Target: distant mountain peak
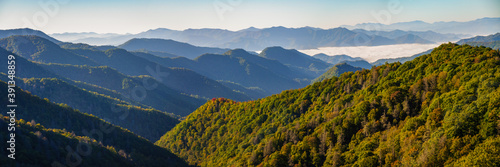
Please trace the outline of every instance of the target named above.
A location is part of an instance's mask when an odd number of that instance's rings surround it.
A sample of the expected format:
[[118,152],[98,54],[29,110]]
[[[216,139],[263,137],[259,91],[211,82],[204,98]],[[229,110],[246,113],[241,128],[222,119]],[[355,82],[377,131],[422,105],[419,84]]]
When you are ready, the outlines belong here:
[[230,50],[224,53],[224,55],[246,55],[250,54],[250,53],[243,49],[237,48],[239,49],[236,49]]
[[247,32],[257,31],[261,30],[255,27],[251,26],[251,27],[244,29],[238,31],[243,32]]

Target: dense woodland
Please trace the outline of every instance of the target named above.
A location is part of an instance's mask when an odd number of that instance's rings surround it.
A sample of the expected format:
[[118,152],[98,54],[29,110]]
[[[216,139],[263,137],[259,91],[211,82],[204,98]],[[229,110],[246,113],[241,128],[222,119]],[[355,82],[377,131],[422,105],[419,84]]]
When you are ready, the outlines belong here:
[[339,77],[342,74],[348,72],[353,72],[357,71],[362,70],[362,68],[356,67],[354,67],[346,63],[339,63],[330,68],[330,69],[317,78],[312,81],[312,83],[324,81],[323,80],[329,79],[335,76],[335,77]]
[[237,102],[227,99],[212,99],[199,108],[155,143],[169,149],[191,164],[203,166],[401,166],[500,166],[500,56],[498,50],[484,47],[476,47],[448,43],[435,48],[431,54],[424,55],[403,64],[399,63],[386,64],[367,70],[346,73],[321,82],[315,83],[302,89],[285,91],[280,94],[257,100],[245,102]]
[[[39,165],[46,166],[52,164],[52,160],[56,160],[62,164],[71,166],[73,159],[67,163],[66,158],[67,154],[66,150],[66,146],[70,146],[74,151],[79,142],[89,143],[96,152],[91,151],[91,154],[81,154],[84,160],[82,166],[106,166],[101,163],[110,163],[120,167],[120,163],[132,166],[186,166],[185,162],[167,150],[156,146],[152,143],[144,138],[137,135],[126,129],[109,123],[104,120],[92,115],[78,111],[65,104],[56,104],[49,101],[33,95],[16,87],[16,97],[18,106],[16,109],[17,128],[16,133],[16,148],[18,156],[22,160],[16,161],[18,165]],[[1,149],[2,156],[0,160],[3,165],[8,150]],[[0,123],[1,128],[7,129],[7,125],[6,121],[3,117]],[[7,131],[2,130],[1,140],[7,141]],[[0,87],[7,87],[7,83],[0,81]],[[1,96],[0,100],[7,101],[7,96]],[[105,161],[116,161],[117,162],[107,162]]]

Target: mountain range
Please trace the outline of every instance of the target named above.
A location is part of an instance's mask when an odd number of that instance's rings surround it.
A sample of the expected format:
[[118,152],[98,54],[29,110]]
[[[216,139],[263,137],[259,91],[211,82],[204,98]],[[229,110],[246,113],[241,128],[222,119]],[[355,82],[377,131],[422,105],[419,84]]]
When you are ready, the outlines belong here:
[[[214,54],[207,50],[203,50],[208,53],[198,56],[192,60],[184,58],[187,56],[177,57],[159,57],[162,55],[156,55],[149,54],[143,50],[132,52],[138,56],[166,67],[174,67],[190,69],[198,73],[218,81],[227,81],[240,84],[245,87],[254,87],[264,90],[266,95],[270,95],[276,93],[280,93],[282,90],[299,88],[307,85],[313,79],[317,77],[327,70],[332,64],[327,63],[292,49],[292,50],[285,49],[281,47],[268,47],[259,54],[255,55],[242,49],[237,49],[229,50],[222,54]],[[150,47],[142,49],[157,51],[168,52],[172,53],[177,52],[191,51],[197,48],[202,48],[189,45],[182,46],[189,46],[185,48],[179,47],[171,47],[171,43],[180,44],[174,41],[161,39],[152,39],[156,42],[156,46],[163,50],[155,50]],[[131,48],[135,49],[150,45],[151,39],[133,39],[118,47]],[[256,94],[246,89],[245,94]],[[220,50],[219,52],[226,50]]]
[[338,77],[342,74],[348,72],[353,72],[362,70],[362,68],[358,67],[354,67],[344,62],[345,63],[339,63],[330,68],[330,69],[317,78],[312,81],[312,83],[320,82],[324,80],[329,79],[333,77]]
[[[96,45],[120,45],[134,38],[153,38],[168,39],[188,43],[194,45],[206,47],[228,48],[233,49],[240,48],[251,51],[260,51],[270,46],[280,46],[289,49],[312,49],[320,47],[339,46],[369,46],[386,45],[408,43],[430,43],[442,40],[456,40],[457,36],[461,37],[463,35],[443,34],[432,32],[401,32],[402,35],[385,37],[372,32],[352,31],[341,27],[329,29],[323,29],[310,27],[294,28],[289,28],[281,27],[262,28],[264,29],[251,28],[238,31],[233,31],[218,29],[188,29],[181,31],[162,28],[155,29],[136,34],[117,35],[97,37],[94,34],[87,38],[82,38],[86,33],[80,34],[76,33],[64,34],[51,34],[57,38],[68,42],[81,43],[86,43]],[[150,51],[157,51],[163,48],[156,48]],[[143,49],[135,47],[131,50]],[[155,47],[156,45],[150,46],[141,46],[144,47]],[[78,37],[82,39],[73,40]]]
[[361,23],[353,26],[345,25],[341,26],[350,29],[362,29],[366,30],[387,31],[397,30],[408,31],[430,31],[447,34],[448,33],[461,34],[474,36],[477,35],[486,35],[495,33],[500,32],[500,18],[490,18],[486,17],[484,18],[462,22],[453,21],[447,22],[439,22],[429,23],[417,20],[418,21],[403,22],[393,23],[388,25],[379,23]]

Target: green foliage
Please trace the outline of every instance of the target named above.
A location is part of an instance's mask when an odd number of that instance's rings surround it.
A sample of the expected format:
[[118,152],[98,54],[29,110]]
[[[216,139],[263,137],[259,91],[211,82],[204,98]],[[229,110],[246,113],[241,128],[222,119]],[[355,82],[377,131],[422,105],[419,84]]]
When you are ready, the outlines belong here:
[[[143,104],[168,113],[172,113],[177,115],[186,116],[198,107],[202,102],[202,100],[193,98],[183,95],[179,92],[168,87],[149,76],[141,76],[133,77],[125,75],[109,67],[105,66],[92,67],[90,66],[63,65],[59,64],[38,64],[41,66],[59,75],[59,76],[67,78],[71,80],[78,81],[115,91],[122,95],[113,97],[132,103]],[[146,93],[145,98],[140,101],[134,100],[132,97],[133,90],[139,88],[144,88],[144,82],[147,82],[147,85],[157,85],[150,90],[145,89]],[[101,93],[102,90],[94,88],[94,91]],[[89,87],[81,84],[77,86],[82,86]],[[137,95],[138,97],[142,97],[142,95]]]
[[483,47],[474,47],[467,45],[458,45],[449,43],[439,46],[430,53],[403,64],[399,63],[386,64],[372,69],[345,73],[337,77],[313,84],[302,89],[285,91],[280,94],[249,102],[237,102],[225,99],[212,99],[199,108],[160,139],[155,144],[169,149],[190,163],[202,166],[449,166],[476,165],[497,166],[500,161],[498,157],[500,128],[500,55],[498,51]]
[[[8,158],[7,155],[11,153],[3,149],[0,152],[1,155],[0,162],[3,166],[51,166],[58,163],[64,165],[73,163],[82,166],[134,166],[133,161],[127,156],[122,156],[117,153],[113,146],[106,146],[100,143],[95,140],[85,136],[77,136],[73,133],[58,129],[47,129],[39,124],[31,124],[33,123],[22,120],[16,120],[16,130],[15,141],[16,149],[15,160]],[[0,126],[2,129],[7,129],[9,118],[0,114]],[[0,139],[3,141],[8,141],[10,133],[6,130],[2,130],[0,133]],[[78,144],[82,149],[83,155],[77,154]],[[67,156],[70,155],[71,157],[70,161],[67,161]],[[90,150],[90,154],[87,154],[87,150]],[[66,147],[67,145],[70,150],[69,151]],[[79,160],[75,157],[82,158]]]
[[24,83],[18,83],[18,86],[22,87],[33,94],[45,98],[47,98],[54,102],[67,104],[73,108],[85,113],[91,114],[104,119],[115,125],[125,128],[151,141],[156,141],[165,133],[175,126],[179,121],[163,112],[153,109],[145,109],[111,97],[78,88],[58,79],[50,78],[52,79],[46,78],[40,79],[33,78],[29,79],[24,79]]
[[[283,90],[299,88],[309,84],[294,80],[298,78],[313,79],[316,75],[312,76],[306,75],[303,70],[295,71],[275,60],[272,60],[248,53],[247,51],[240,49],[233,49],[235,50],[230,50],[223,54],[204,54],[198,57],[193,60],[182,57],[170,58],[163,58],[148,54],[139,52],[133,53],[138,56],[166,67],[173,67],[186,68],[218,81],[227,81],[237,83],[245,87],[256,87],[263,90],[266,96],[273,94],[279,93]],[[254,99],[265,97],[264,95],[259,95],[255,96],[254,92],[250,90],[238,89]],[[227,87],[233,88],[235,86],[233,85]]]
[[482,46],[489,47],[495,49],[500,49],[500,41],[495,41],[493,42],[466,42],[466,44],[473,46]]
[[324,80],[329,79],[335,76],[335,77],[339,77],[342,74],[346,72],[352,72],[360,70],[362,70],[362,68],[356,67],[354,67],[345,63],[339,63],[341,64],[337,64],[324,73],[320,76],[312,81],[312,83],[320,82]]
[[[47,98],[42,99],[16,87],[15,89],[17,102],[16,115],[16,119],[31,120],[47,128],[63,130],[70,133],[62,134],[67,137],[70,135],[81,136],[94,140],[100,145],[112,147],[119,152],[121,151],[122,155],[127,155],[127,159],[135,166],[186,166],[185,162],[167,150],[156,146],[144,138],[140,137],[126,129],[109,123],[104,120],[92,115],[75,110],[64,104],[57,104],[50,102]],[[55,143],[55,146],[51,146],[51,149],[56,148],[60,150],[64,150],[67,144],[63,143]],[[8,84],[0,80],[0,87],[6,88]],[[7,101],[7,96],[1,96],[0,101]],[[23,143],[28,143],[35,145],[37,141],[28,141]],[[99,156],[99,152],[95,152],[94,156]],[[43,160],[46,159],[42,157],[35,160]],[[74,148],[77,145],[70,145]],[[92,166],[101,166],[99,165],[89,165]],[[1,128],[6,129],[6,127]]]
[[44,38],[38,36],[30,35],[25,36],[21,35],[16,35],[1,39],[0,40],[0,46],[11,52],[12,52],[29,60],[47,63],[75,64],[76,65],[97,65],[97,63],[91,60],[86,57],[74,54],[65,50],[61,48],[56,44]]

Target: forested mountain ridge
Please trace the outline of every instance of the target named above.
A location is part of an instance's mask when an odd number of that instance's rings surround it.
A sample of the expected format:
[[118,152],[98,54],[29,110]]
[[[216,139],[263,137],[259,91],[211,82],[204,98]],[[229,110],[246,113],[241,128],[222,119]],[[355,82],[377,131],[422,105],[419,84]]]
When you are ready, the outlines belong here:
[[[14,53],[22,57],[32,61],[49,64],[50,63],[75,65],[96,67],[97,66],[109,66],[126,75],[136,76],[143,75],[150,75],[156,80],[161,81],[161,84],[185,94],[204,97],[208,99],[215,97],[224,97],[239,100],[248,100],[251,98],[241,93],[236,92],[213,80],[187,69],[175,69],[164,67],[156,63],[137,56],[123,49],[106,46],[92,46],[84,44],[79,44],[61,43],[64,48],[44,38],[32,35],[22,36],[24,35],[15,35],[6,38],[0,39],[0,46],[6,50]],[[59,75],[59,71],[53,71],[54,73]],[[154,74],[164,74],[160,76]]]
[[335,77],[339,77],[342,74],[346,72],[353,72],[357,71],[362,70],[362,68],[356,67],[354,67],[346,63],[340,63],[335,65],[326,72],[324,73],[320,76],[312,81],[311,83],[320,82],[324,80],[329,79],[335,76]]
[[453,44],[449,43],[437,47],[430,53],[403,64],[399,63],[386,64],[367,70],[345,73],[340,76],[316,83],[301,89],[288,91],[262,99],[246,102],[236,102],[225,99],[214,99],[199,108],[154,144],[167,148],[190,163],[204,166],[401,166],[500,166],[500,82],[500,53],[490,48]]
[[314,77],[314,78],[319,76],[326,71],[332,65],[326,62],[311,56],[305,54],[298,51],[294,49],[285,49],[281,47],[267,47],[258,55],[262,57],[273,60],[276,60],[289,67],[293,70],[298,72],[302,72]]
[[[77,164],[83,166],[97,166],[101,165],[108,166],[135,166],[132,162],[128,161],[126,155],[121,151],[121,156],[114,147],[106,146],[99,143],[94,139],[84,136],[77,136],[73,133],[58,129],[48,129],[33,121],[26,122],[26,120],[15,120],[16,128],[16,151],[16,161],[9,159],[3,149],[0,152],[1,155],[0,160],[3,166],[48,166],[62,164]],[[66,156],[74,153],[72,148],[67,150],[59,147],[68,146],[77,146],[78,144],[83,145],[87,149],[92,150],[93,154],[88,155],[84,152],[86,156],[74,156],[74,160],[66,161]],[[7,129],[10,122],[8,116],[4,116],[0,113],[0,128]],[[2,130],[0,133],[0,139],[6,141],[10,140],[8,131]]]
[[[98,148],[93,151],[79,151],[80,157],[96,160],[98,156],[100,161],[113,161],[110,157],[109,151],[114,150],[127,161],[134,166],[186,166],[187,164],[168,150],[156,146],[144,138],[137,135],[124,128],[111,124],[95,116],[81,112],[72,108],[65,104],[56,104],[47,99],[43,99],[19,88],[15,86],[16,104],[17,106],[15,116],[16,121],[22,119],[37,127],[41,125],[65,136],[68,135],[66,139],[61,139],[59,134],[57,139],[51,138],[47,132],[42,128],[33,130],[27,129],[29,133],[27,137],[21,136],[15,139],[34,139],[32,133],[37,135],[37,131],[41,132],[40,140],[36,142],[26,141],[15,141],[23,144],[30,143],[31,145],[20,146],[18,151],[23,154],[34,155],[29,157],[30,161],[36,165],[45,164],[53,164],[48,160],[56,160],[65,165],[71,166],[75,164],[75,160],[65,161],[68,154],[64,154],[69,147],[73,150],[77,149],[79,142],[88,143],[91,145],[97,144],[107,149],[101,152],[102,148]],[[0,80],[0,87],[7,88],[7,83]],[[118,110],[119,116],[127,116],[123,110]],[[1,164],[7,164],[11,160],[4,162],[5,158],[0,158]],[[7,96],[1,96],[0,101],[7,101]],[[37,150],[33,152],[20,149],[22,148],[31,149]],[[85,162],[81,164],[95,164],[100,162]],[[6,154],[7,150],[1,150],[0,154]],[[0,126],[4,126],[3,119]],[[43,139],[43,137],[47,137],[48,141]],[[124,162],[118,159],[116,162]],[[17,132],[15,133],[22,133],[27,131]],[[20,158],[17,154],[15,158]],[[74,141],[75,138],[80,141]]]
[[[294,89],[306,86],[309,82],[299,82],[302,80],[310,80],[315,78],[317,74],[312,75],[306,74],[308,69],[299,71],[282,64],[278,61],[269,59],[256,55],[251,54],[242,49],[235,49],[227,51],[223,54],[203,54],[192,60],[182,57],[171,58],[167,57],[160,57],[142,52],[134,52],[134,54],[140,57],[159,64],[166,67],[177,67],[190,69],[200,74],[223,83],[231,82],[239,84],[245,87],[251,87],[265,90],[264,94],[269,95],[279,93],[284,90],[290,89]],[[242,92],[249,95],[256,92],[247,90]],[[265,97],[260,95],[258,96],[250,96],[254,99]]]
[[218,48],[204,47],[200,47],[191,45],[191,44],[179,42],[173,40],[161,39],[134,38],[118,46],[119,47],[130,51],[134,51],[144,49],[148,51],[159,52],[163,52],[181,56],[188,58],[193,59],[201,55],[206,53],[221,54],[229,50],[227,49]]
[[468,44],[474,46],[481,46],[490,47],[494,49],[500,49],[500,32],[498,33],[493,34],[486,36],[478,36],[461,40],[456,43],[460,44]]
[[75,64],[76,65],[97,65],[97,63],[83,56],[72,53],[67,51],[56,44],[52,42],[47,39],[37,36],[31,35],[24,36],[16,35],[5,38],[0,39],[0,46],[9,51],[25,58],[29,60],[47,63]]
[[166,113],[155,109],[150,109],[138,107],[124,101],[76,87],[58,79],[52,78],[44,78],[40,79],[36,78],[31,78],[29,79],[23,79],[22,82],[17,82],[18,86],[23,87],[28,91],[35,95],[49,99],[54,102],[67,104],[73,108],[85,113],[94,115],[113,124],[127,129],[153,142],[157,140],[165,133],[180,122]]

